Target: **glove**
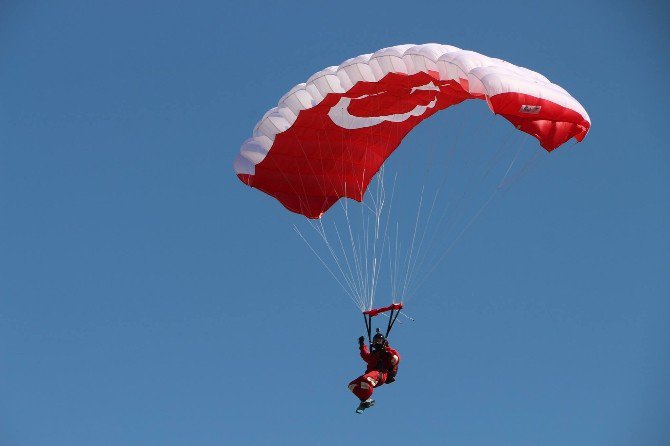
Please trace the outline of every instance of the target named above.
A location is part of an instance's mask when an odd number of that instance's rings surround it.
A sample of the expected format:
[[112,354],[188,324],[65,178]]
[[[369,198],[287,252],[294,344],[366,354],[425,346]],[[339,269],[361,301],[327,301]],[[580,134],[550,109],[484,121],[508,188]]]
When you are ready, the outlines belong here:
[[385,382],[387,384],[393,383],[395,380],[395,373],[389,373],[387,378]]
[[358,339],[359,348],[360,346],[361,348],[364,344],[364,340],[365,340],[364,336],[360,336]]

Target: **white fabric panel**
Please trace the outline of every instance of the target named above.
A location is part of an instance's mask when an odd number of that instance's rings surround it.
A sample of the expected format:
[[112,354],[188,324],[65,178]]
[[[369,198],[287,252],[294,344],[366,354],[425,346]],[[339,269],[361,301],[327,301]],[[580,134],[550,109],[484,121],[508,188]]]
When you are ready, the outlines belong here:
[[[265,134],[263,130],[265,121],[266,121],[268,116],[273,113],[278,113],[278,108],[277,107],[273,107],[273,108],[267,111],[253,129],[252,134],[253,137],[261,136],[265,136]],[[273,136],[272,139],[274,138]]]
[[[454,51],[448,51],[438,58],[437,64],[441,80],[454,80],[458,81],[462,79],[467,81],[467,74],[455,60],[459,54],[463,53],[463,50],[458,50]],[[467,89],[467,83],[462,83],[463,87]]]
[[405,53],[409,49],[418,45],[414,44],[403,44],[399,45],[383,48],[379,50],[372,54],[371,59],[376,57],[389,56],[393,56],[401,58]]
[[322,95],[317,87],[313,84],[307,83],[305,87],[305,91],[311,96],[312,100],[312,106],[313,106],[321,102],[325,97],[325,95]]
[[[234,169],[237,174],[242,174],[255,175],[255,165],[258,164],[246,159],[240,152],[236,158],[233,165]],[[241,152],[245,150],[245,146],[243,143],[241,150]]]
[[298,88],[294,87],[289,93],[280,100],[279,104],[287,107],[297,115],[301,110],[310,108],[319,103],[320,101],[315,100],[312,96],[305,88],[305,84],[300,84]]
[[288,129],[290,125],[286,119],[282,117],[277,108],[273,108],[270,112],[265,115],[263,119],[259,122],[254,130],[253,136],[266,136],[273,140],[275,135]]
[[386,55],[371,59],[370,64],[376,76],[381,79],[382,78],[389,73],[401,73],[408,74],[408,69],[405,63],[401,57],[393,55]]
[[324,98],[329,93],[343,93],[346,91],[342,87],[336,73],[338,67],[332,66],[318,72],[313,75],[308,79],[307,84],[315,87]]
[[430,43],[431,44],[417,45],[408,48],[405,52],[405,56],[409,56],[413,63],[413,67],[414,73],[421,71],[433,71],[440,72],[437,63],[438,59],[444,54],[449,52],[458,51],[459,49],[453,46]]
[[260,161],[257,160],[264,158],[268,151],[266,148],[259,144],[258,144],[256,140],[252,138],[245,143],[241,152],[242,157],[256,164]]
[[415,61],[412,57],[412,55],[406,52],[403,56],[402,59],[405,65],[407,70],[406,73],[410,75],[415,74],[419,71],[419,68],[415,66]]
[[277,108],[277,112],[291,125],[295,122],[297,118],[297,114],[293,113],[289,108],[282,105],[283,106],[281,106]]
[[457,65],[464,73],[468,73],[475,68],[492,65],[494,63],[493,59],[478,53],[471,51],[461,51],[454,53],[451,62]]
[[345,70],[339,70],[335,73],[340,82],[341,87],[343,88],[345,92],[352,88],[354,84],[348,74]]
[[[384,48],[376,52],[371,56],[369,64],[372,66],[375,73],[380,79],[387,74],[391,72],[408,74],[408,69],[403,60],[403,56],[408,49],[416,46],[412,44],[407,44]],[[378,64],[381,73],[379,73],[375,70]]]
[[263,135],[258,135],[260,136],[255,136],[252,138],[255,144],[265,149],[266,152],[269,151],[274,141],[275,140]]
[[434,43],[419,45],[412,46],[405,51],[405,54],[414,55],[419,55],[424,57],[436,63],[440,57],[446,53],[456,51],[460,51],[460,49],[454,46],[438,44]]
[[238,155],[235,160],[234,165],[235,170],[237,173],[255,175],[255,165],[261,162],[267,154],[273,142],[269,141],[269,145],[264,142],[262,138],[250,138],[244,142]]
[[546,77],[539,73],[529,69],[519,66],[514,65],[504,60],[500,59],[493,59],[497,62],[496,66],[504,67],[519,74],[520,76],[536,80],[541,82],[550,83],[550,82]]
[[338,70],[338,77],[340,72],[345,72],[349,81],[351,82],[352,86],[359,81],[373,82],[379,80],[375,76],[372,69],[368,64],[371,54],[365,54],[352,59],[350,59],[341,64]]

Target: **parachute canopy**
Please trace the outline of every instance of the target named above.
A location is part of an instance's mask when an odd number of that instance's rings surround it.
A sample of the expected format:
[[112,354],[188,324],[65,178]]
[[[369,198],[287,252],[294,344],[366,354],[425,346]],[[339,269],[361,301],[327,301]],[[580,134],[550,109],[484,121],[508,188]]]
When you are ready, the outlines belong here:
[[572,138],[581,141],[589,131],[590,119],[584,108],[565,90],[538,73],[502,60],[447,45],[425,44],[394,46],[350,59],[337,66],[329,67],[314,74],[304,83],[298,84],[282,97],[277,106],[269,110],[255,127],[251,138],[244,142],[233,166],[241,181],[274,197],[290,210],[310,218],[318,218],[343,196],[361,201],[369,183],[386,159],[415,126],[438,111],[470,99],[485,100],[492,112],[501,115],[518,129],[537,138],[544,149],[550,152]]

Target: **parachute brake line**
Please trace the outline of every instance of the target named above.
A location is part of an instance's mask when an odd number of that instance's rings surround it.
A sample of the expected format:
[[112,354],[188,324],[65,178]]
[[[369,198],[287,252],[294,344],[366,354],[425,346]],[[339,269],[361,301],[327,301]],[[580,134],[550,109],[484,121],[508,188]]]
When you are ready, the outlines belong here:
[[371,335],[372,327],[372,317],[373,317],[385,312],[390,311],[389,319],[386,330],[385,334],[385,338],[388,338],[392,328],[400,313],[400,311],[403,307],[403,303],[394,303],[388,306],[380,308],[367,310],[363,312],[366,328],[369,343],[372,344],[372,333]]

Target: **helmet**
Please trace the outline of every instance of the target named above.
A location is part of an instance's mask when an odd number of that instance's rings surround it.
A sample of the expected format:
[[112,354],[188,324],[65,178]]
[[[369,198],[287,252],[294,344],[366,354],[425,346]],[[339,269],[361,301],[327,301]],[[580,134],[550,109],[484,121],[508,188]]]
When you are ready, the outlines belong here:
[[374,350],[381,349],[388,345],[388,342],[382,333],[379,332],[378,328],[377,331],[372,340],[372,344],[371,345]]

